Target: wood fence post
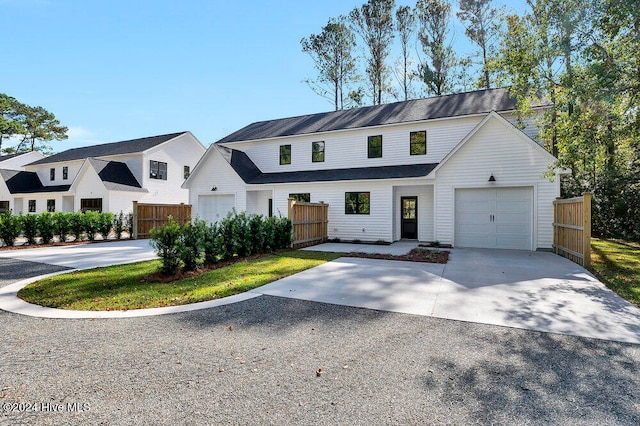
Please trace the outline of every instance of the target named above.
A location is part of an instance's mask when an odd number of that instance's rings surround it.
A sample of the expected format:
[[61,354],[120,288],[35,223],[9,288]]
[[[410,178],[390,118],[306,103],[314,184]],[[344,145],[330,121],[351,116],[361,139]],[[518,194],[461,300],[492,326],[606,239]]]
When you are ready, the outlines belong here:
[[559,229],[558,225],[559,221],[558,214],[559,205],[558,200],[562,199],[560,197],[556,197],[555,201],[553,202],[554,210],[553,227],[554,225],[554,237],[553,235],[554,241],[553,245],[555,253],[555,254],[559,254]]
[[134,239],[138,239],[138,203],[137,201],[133,201],[132,224],[132,230],[133,228],[132,234],[134,235],[130,236]]
[[584,268],[589,268],[591,265],[591,258],[590,260],[591,252],[591,205],[592,193],[583,193],[583,198],[583,257]]

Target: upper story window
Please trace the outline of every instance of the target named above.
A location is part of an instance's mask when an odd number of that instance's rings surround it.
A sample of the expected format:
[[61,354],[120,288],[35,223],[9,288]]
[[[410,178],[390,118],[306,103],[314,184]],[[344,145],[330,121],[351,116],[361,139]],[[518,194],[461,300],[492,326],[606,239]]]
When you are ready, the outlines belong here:
[[66,166],[65,165],[62,169],[62,176],[63,180],[67,180],[68,178],[68,167]]
[[370,192],[345,192],[345,214],[370,214]]
[[185,165],[183,169],[184,173],[184,179],[187,179],[190,175],[190,166]]
[[310,202],[310,193],[289,193],[289,198],[299,202]]
[[291,145],[289,144],[287,145],[280,145],[280,157],[279,164],[282,165],[286,165],[291,164]]
[[36,200],[28,200],[28,212],[31,213],[35,213],[36,211]]
[[55,168],[50,168],[50,180],[53,181],[55,180]]
[[377,135],[375,136],[368,136],[368,158],[382,158],[382,135]]
[[150,163],[150,178],[155,179],[167,180],[167,163],[151,160]]
[[410,155],[425,155],[427,150],[426,141],[426,131],[417,131],[415,132],[410,132]]
[[321,141],[317,142],[313,142],[312,145],[312,162],[324,162],[325,160],[325,145],[324,141]]

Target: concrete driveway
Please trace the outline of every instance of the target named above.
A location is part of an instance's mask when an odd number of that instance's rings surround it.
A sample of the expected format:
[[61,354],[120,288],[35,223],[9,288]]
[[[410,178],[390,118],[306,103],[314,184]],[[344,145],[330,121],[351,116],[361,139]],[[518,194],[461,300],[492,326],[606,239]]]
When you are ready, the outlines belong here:
[[[626,301],[607,288],[583,268],[553,253],[505,250],[453,249],[447,265],[351,258],[342,258],[253,290],[254,293],[350,306],[473,322],[633,343],[640,343],[640,308]],[[315,250],[346,250],[334,244],[311,247]],[[377,251],[394,250],[374,246],[360,246],[361,251]]]

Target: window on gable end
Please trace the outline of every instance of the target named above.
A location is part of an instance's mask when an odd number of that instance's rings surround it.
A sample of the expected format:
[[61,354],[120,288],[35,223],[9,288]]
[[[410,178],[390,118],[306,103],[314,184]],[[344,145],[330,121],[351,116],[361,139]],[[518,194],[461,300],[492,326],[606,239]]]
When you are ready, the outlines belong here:
[[50,181],[54,181],[55,179],[55,168],[50,168]]
[[150,160],[150,178],[153,179],[167,180],[167,163],[158,161]]
[[66,166],[65,165],[62,169],[62,176],[63,180],[67,180],[68,178],[68,167]]
[[415,132],[410,132],[410,155],[425,155],[427,151],[426,138],[426,131],[417,131]]

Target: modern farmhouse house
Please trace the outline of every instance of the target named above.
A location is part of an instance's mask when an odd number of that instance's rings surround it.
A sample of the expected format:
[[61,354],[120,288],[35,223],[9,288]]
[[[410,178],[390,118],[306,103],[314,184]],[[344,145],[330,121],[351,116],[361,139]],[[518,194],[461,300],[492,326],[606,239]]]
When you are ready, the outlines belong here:
[[[534,250],[552,247],[553,200],[559,193],[559,182],[545,177],[554,158],[534,138],[536,130],[532,118],[522,131],[516,127],[515,102],[505,89],[494,89],[253,123],[221,139],[209,148],[184,185],[189,191],[193,214],[207,221],[218,221],[232,208],[265,215],[287,215],[287,198],[329,203],[329,239],[391,242],[402,239],[433,241],[463,247],[489,247]],[[541,103],[535,110],[539,112],[550,105]]]
[[149,203],[173,203],[188,202],[188,191],[180,187],[205,151],[204,146],[189,132],[176,133],[72,149],[34,161],[24,166],[24,170],[0,169],[0,204],[16,213],[37,213],[45,211],[66,211],[93,210],[117,212],[131,212],[133,201]]

